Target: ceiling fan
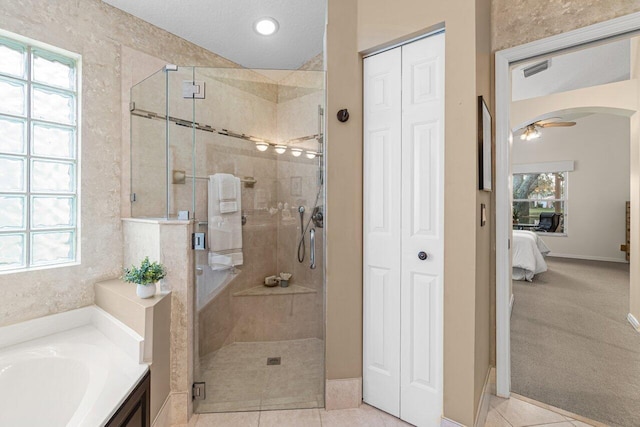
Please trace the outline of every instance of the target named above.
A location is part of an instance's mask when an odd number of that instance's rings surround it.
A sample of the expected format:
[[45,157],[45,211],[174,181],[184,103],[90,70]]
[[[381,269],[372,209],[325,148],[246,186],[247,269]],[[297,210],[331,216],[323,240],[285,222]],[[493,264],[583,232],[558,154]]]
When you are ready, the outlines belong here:
[[576,125],[576,122],[572,121],[563,121],[558,117],[553,117],[551,118],[537,121],[530,124],[524,127],[524,130],[520,136],[521,140],[525,140],[528,141],[539,138],[541,136],[540,129],[550,127],[570,127]]

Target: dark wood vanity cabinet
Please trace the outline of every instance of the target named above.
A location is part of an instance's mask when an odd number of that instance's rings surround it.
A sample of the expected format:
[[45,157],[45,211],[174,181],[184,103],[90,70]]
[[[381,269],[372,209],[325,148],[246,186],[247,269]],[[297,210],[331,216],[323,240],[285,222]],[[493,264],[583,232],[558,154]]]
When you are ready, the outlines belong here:
[[131,393],[109,421],[105,427],[151,427],[150,410],[150,374],[148,371],[135,389]]

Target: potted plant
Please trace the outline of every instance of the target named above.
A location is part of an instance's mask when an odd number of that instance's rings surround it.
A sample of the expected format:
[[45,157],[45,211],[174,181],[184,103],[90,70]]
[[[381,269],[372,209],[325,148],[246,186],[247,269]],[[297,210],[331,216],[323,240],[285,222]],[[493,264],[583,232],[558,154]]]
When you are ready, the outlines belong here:
[[141,298],[149,298],[156,294],[156,283],[166,276],[166,271],[163,265],[156,262],[151,263],[148,256],[141,262],[140,267],[132,266],[128,269],[125,269],[125,273],[122,279],[127,282],[137,284],[136,295]]
[[518,224],[519,222],[520,217],[520,213],[514,206],[512,215],[513,217],[513,224]]

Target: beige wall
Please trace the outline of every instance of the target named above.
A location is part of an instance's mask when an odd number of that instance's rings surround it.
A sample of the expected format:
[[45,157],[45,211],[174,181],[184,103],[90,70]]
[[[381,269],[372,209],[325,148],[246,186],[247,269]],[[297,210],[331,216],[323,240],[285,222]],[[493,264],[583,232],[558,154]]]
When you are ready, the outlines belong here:
[[[491,356],[491,289],[495,287],[495,244],[494,211],[495,203],[494,192],[478,191],[476,203],[476,290],[475,313],[475,348],[474,371],[474,414],[478,414],[478,409],[489,367],[492,363]],[[494,111],[493,104],[491,40],[491,0],[476,0],[476,93],[484,98],[493,116]],[[486,206],[486,224],[481,227],[480,216],[481,203]],[[492,158],[492,166],[495,170],[494,162]],[[494,147],[491,153],[495,153]]]
[[568,194],[566,228],[567,236],[554,236],[552,232],[542,238],[551,250],[551,255],[610,261],[625,261],[625,253],[619,250],[626,240],[625,202],[630,198],[629,182],[630,128],[628,117],[605,114],[595,114],[577,120],[577,125],[569,128],[545,129],[539,141],[534,143],[522,143],[519,139],[515,138],[512,150],[512,165],[571,160],[575,161],[575,170],[568,173]]
[[[640,214],[640,115],[637,111],[630,119],[630,191],[631,195],[630,199],[631,217],[633,219],[638,218]],[[638,266],[640,266],[640,251],[630,250],[630,312],[636,319],[640,319],[640,276],[638,273]],[[634,38],[631,42],[631,79],[640,79],[640,42],[638,38]],[[640,247],[640,232],[637,227],[632,226],[630,236],[630,247]],[[635,92],[640,106],[640,89]]]
[[[326,144],[327,161],[326,182],[326,259],[326,376],[328,380],[348,378],[358,378],[362,376],[362,62],[358,53],[356,28],[357,14],[356,0],[329,0],[326,43],[327,91],[326,126],[327,137]],[[350,112],[350,120],[345,123],[338,122],[335,115],[337,111],[346,107]]]
[[[489,350],[489,292],[490,270],[488,261],[477,269],[476,252],[476,233],[483,242],[478,244],[489,254],[490,227],[479,230],[476,225],[479,220],[479,200],[485,201],[490,209],[490,196],[477,193],[476,96],[481,93],[490,98],[489,82],[488,41],[489,15],[480,13],[476,16],[474,2],[465,2],[464,6],[447,2],[410,0],[396,2],[370,0],[353,1],[329,1],[329,21],[327,38],[328,94],[328,149],[327,312],[327,373],[329,379],[361,377],[362,337],[361,331],[362,301],[362,234],[362,149],[361,62],[358,52],[371,51],[440,26],[444,23],[446,28],[446,79],[445,224],[445,363],[444,384],[445,390],[444,415],[466,425],[473,425],[477,400],[476,383],[483,381],[488,368]],[[338,123],[333,116],[339,108],[349,108],[352,117],[347,124]],[[476,320],[476,292],[485,296],[478,304],[483,313]],[[476,66],[483,68],[482,89],[476,82]],[[476,21],[481,29],[476,47]],[[353,30],[353,21],[357,15],[357,35]],[[464,260],[464,268],[460,268],[460,260]],[[476,348],[476,336],[481,341]]]
[[171,62],[215,66],[234,66],[230,62],[105,4],[98,0],[55,0],[44,2],[36,0],[5,1],[0,9],[0,28],[83,55],[82,130],[82,175],[81,179],[82,207],[81,217],[82,237],[81,245],[82,264],[78,266],[2,275],[0,281],[3,297],[0,306],[0,325],[8,324],[91,304],[94,298],[93,283],[98,280],[116,277],[121,274],[122,245],[120,217],[122,158],[121,71],[123,67],[121,49],[124,45]]

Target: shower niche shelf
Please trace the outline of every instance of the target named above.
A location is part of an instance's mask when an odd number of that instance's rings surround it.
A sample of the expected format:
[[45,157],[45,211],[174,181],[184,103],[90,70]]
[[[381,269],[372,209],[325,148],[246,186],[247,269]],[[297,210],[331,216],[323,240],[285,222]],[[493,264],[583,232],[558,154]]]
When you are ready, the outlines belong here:
[[267,287],[263,285],[258,286],[247,289],[233,294],[234,297],[258,296],[279,295],[304,294],[317,293],[317,290],[294,284],[292,284],[284,288],[279,286],[271,287]]

